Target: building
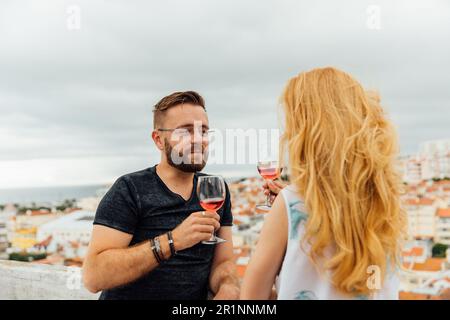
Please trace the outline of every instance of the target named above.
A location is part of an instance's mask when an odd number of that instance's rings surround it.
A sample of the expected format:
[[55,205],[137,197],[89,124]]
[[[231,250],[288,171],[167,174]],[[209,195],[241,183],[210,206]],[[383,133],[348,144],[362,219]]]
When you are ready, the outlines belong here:
[[57,219],[59,215],[49,212],[40,212],[36,214],[32,214],[18,215],[14,217],[10,224],[10,234],[9,236],[11,244],[11,251],[25,251],[31,249],[38,242],[36,238],[38,228],[42,225],[47,223],[50,221]]
[[95,212],[89,211],[79,210],[56,219],[40,226],[37,232],[37,241],[43,241],[51,236],[52,240],[55,244],[66,244],[72,242],[89,243],[92,231],[92,224],[95,216]]
[[450,246],[450,208],[440,208],[437,210],[436,219],[436,229],[435,234],[436,232],[435,242],[445,244]]
[[39,227],[36,238],[38,242],[35,246],[44,247],[49,257],[42,261],[38,260],[37,263],[44,263],[48,264],[57,263],[63,263],[66,265],[81,266],[86,255],[89,243],[91,237],[95,212],[89,211],[79,210],[61,217],[55,220],[49,222]]
[[419,148],[419,152],[417,154],[403,157],[399,159],[400,169],[403,174],[404,181],[410,184],[415,184],[425,180],[450,178],[450,139],[428,141],[421,144]]
[[404,167],[403,172],[404,173],[403,180],[409,184],[417,184],[421,181],[423,180],[422,177],[422,170],[423,158],[422,158],[418,155],[412,155],[414,156],[409,156],[403,163]]
[[446,258],[437,258],[431,256],[432,241],[410,241],[404,247],[402,253],[402,267],[400,270],[400,287],[399,298],[403,300],[436,300],[445,299],[450,291],[450,248],[446,252]]
[[436,200],[428,198],[412,198],[406,200],[406,208],[408,219],[408,235],[413,239],[434,239],[435,233],[435,226],[436,220],[435,216],[437,208]]
[[419,152],[413,155],[405,156],[399,158],[400,170],[403,173],[404,181],[410,184],[416,184],[424,180],[439,179],[450,178],[450,139],[443,139],[441,140],[428,141],[421,144],[419,148]]
[[450,139],[444,139],[440,140],[428,141],[421,144],[419,149],[419,153],[422,158],[421,168],[422,166],[422,180],[431,179],[435,178],[442,179],[446,177],[450,177]]
[[440,283],[439,280],[446,280],[450,275],[450,270],[447,269],[446,264],[446,258],[428,258],[422,262],[403,262],[403,269],[400,275],[401,279],[401,291],[435,295],[430,288],[435,284]]
[[431,257],[431,254],[433,242],[428,240],[417,240],[415,241],[410,241],[405,244],[402,249],[402,262],[407,264],[416,263],[425,263],[425,261]]
[[7,252],[7,249],[9,245],[8,238],[8,234],[6,222],[6,216],[0,214],[0,259],[8,259],[9,256]]

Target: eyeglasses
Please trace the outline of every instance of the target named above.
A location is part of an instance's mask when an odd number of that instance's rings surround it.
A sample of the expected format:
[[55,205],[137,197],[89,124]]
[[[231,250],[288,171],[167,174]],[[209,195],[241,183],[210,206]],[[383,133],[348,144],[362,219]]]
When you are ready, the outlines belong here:
[[[175,129],[169,128],[160,128],[156,129],[159,131],[166,132],[172,132],[177,135],[180,136],[185,136],[190,135],[191,137],[195,135],[195,131],[194,127],[190,127],[188,128],[173,128]],[[208,137],[215,130],[211,130],[206,128],[202,128],[200,132],[200,130],[198,130],[202,137]]]

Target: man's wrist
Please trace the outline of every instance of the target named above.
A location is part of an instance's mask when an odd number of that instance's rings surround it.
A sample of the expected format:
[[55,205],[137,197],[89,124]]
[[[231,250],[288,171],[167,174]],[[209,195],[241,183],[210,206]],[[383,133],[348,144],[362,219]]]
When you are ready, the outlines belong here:
[[185,248],[182,247],[181,239],[179,239],[178,234],[176,229],[175,229],[173,230],[172,231],[173,244],[174,246],[176,252],[177,250],[177,252]]

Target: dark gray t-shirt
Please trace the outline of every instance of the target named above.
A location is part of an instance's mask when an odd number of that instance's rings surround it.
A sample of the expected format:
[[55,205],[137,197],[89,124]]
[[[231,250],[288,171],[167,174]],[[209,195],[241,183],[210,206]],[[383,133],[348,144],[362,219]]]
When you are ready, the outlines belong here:
[[[194,187],[190,199],[186,200],[168,188],[156,173],[156,165],[147,169],[121,176],[113,185],[102,199],[96,212],[94,223],[116,229],[133,235],[130,246],[144,241],[173,229],[177,226],[192,213],[198,211],[203,211],[199,204],[196,192],[196,188],[198,177],[206,174],[198,173],[194,174]],[[193,299],[198,300],[207,298],[210,269],[216,245],[211,245],[199,243],[190,248],[180,251],[175,255],[141,278],[131,283],[102,292],[100,299],[179,299],[184,300]],[[231,202],[228,187],[226,187],[226,197],[224,205],[218,212],[221,218],[220,222],[221,226],[232,226]]]

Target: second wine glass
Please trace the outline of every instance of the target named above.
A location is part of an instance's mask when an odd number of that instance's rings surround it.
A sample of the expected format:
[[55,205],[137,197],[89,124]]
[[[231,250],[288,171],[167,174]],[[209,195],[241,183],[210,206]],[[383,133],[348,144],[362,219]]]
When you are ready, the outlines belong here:
[[[261,176],[266,182],[275,180],[276,179],[281,175],[281,169],[277,160],[264,160],[262,161],[258,161],[257,166],[258,171]],[[267,194],[266,203],[264,204],[260,204],[256,206],[256,208],[262,211],[267,212],[271,209],[270,198],[271,192],[270,194],[270,190],[268,196]]]

